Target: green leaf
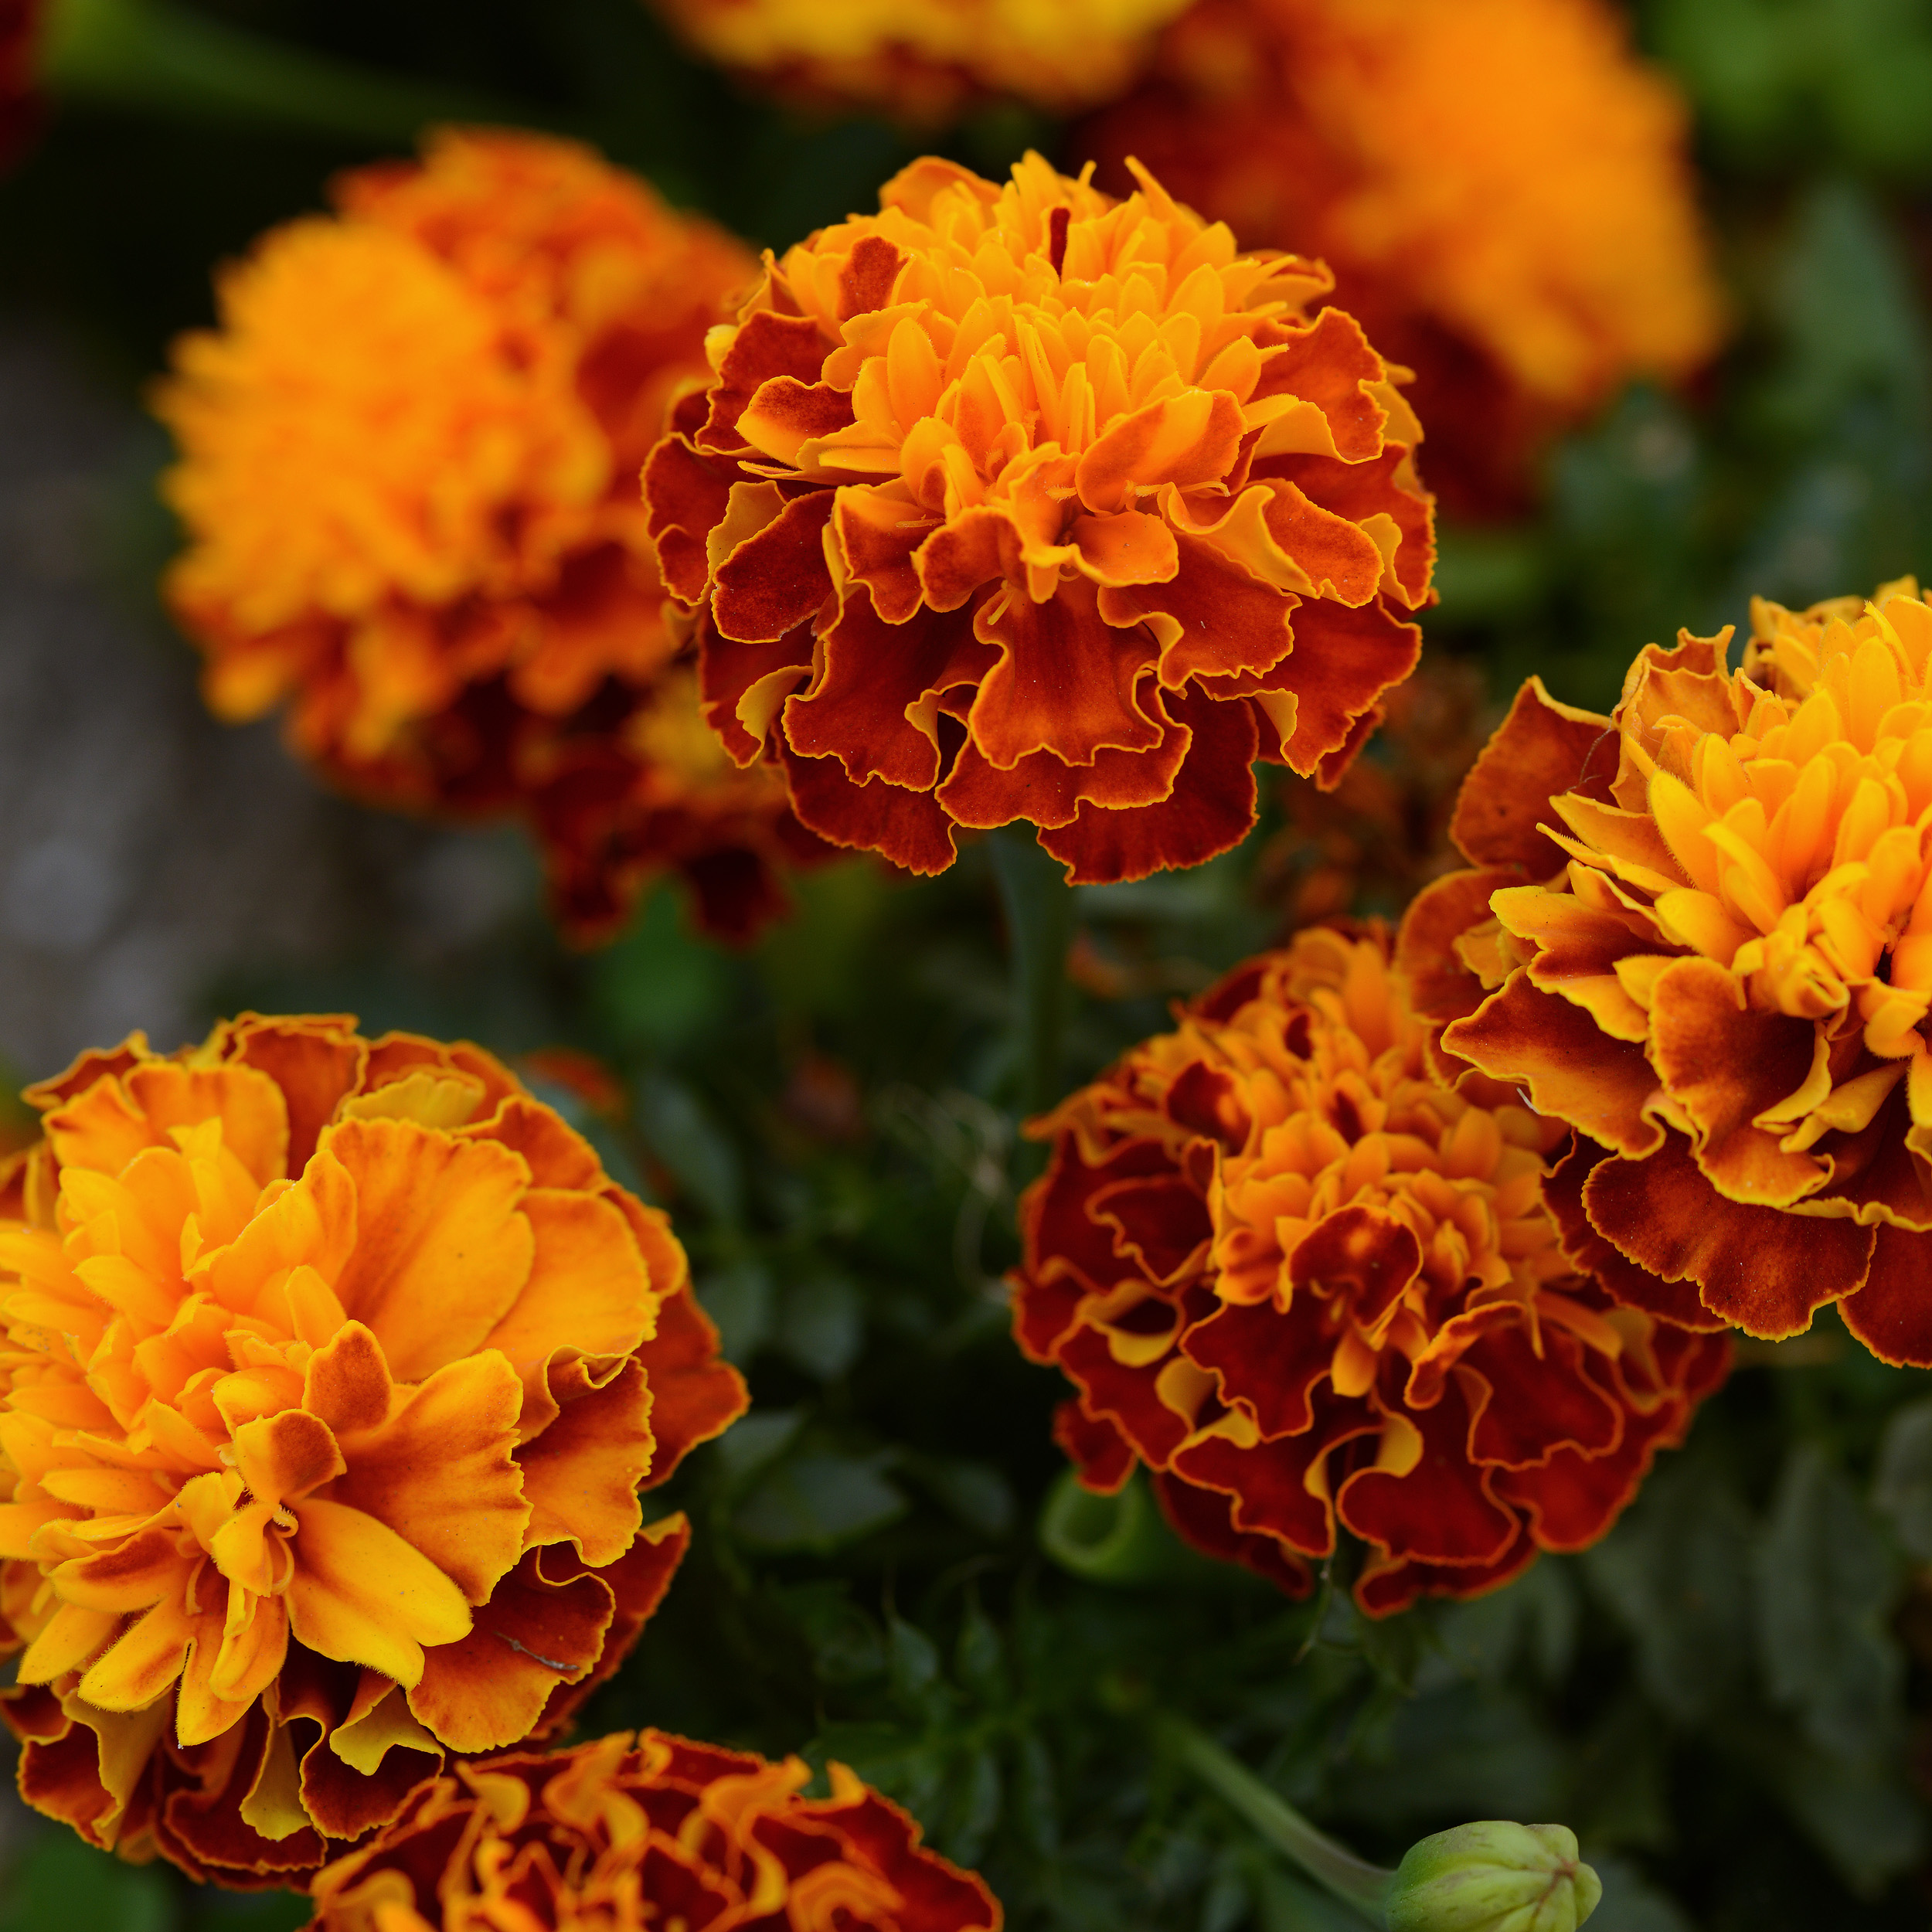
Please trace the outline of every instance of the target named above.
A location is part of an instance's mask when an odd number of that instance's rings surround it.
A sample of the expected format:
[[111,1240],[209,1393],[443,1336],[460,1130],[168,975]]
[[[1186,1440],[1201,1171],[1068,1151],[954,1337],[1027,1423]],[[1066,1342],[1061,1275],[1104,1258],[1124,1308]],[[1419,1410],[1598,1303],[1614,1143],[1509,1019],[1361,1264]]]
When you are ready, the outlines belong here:
[[747,1545],[769,1550],[830,1550],[883,1528],[902,1515],[908,1506],[904,1495],[881,1474],[882,1456],[862,1457],[832,1451],[808,1451],[784,1458],[761,1475],[735,1515],[733,1527]]
[[1598,1853],[1587,1841],[1583,1849],[1588,1862],[1597,1872],[1604,1889],[1601,1900],[1589,1921],[1590,1932],[1696,1932],[1691,1920],[1667,1895],[1653,1887],[1631,1862],[1612,1854]]
[[675,893],[662,886],[647,898],[626,934],[590,963],[590,981],[592,1004],[614,1043],[630,1052],[661,1053],[673,1050],[709,1029],[724,1010],[730,985],[723,955],[682,929]]
[[774,1293],[769,1272],[756,1260],[743,1260],[706,1271],[699,1280],[696,1291],[699,1304],[719,1329],[720,1347],[726,1358],[740,1368],[747,1368],[770,1335]]
[[1791,1451],[1753,1556],[1757,1629],[1764,1676],[1773,1699],[1798,1714],[1804,1734],[1818,1747],[1841,1758],[1871,1758],[1885,1753],[1901,1729],[1904,1657],[1886,1624],[1901,1581],[1896,1563],[1854,1485],[1815,1445],[1801,1440]]
[[1872,1495],[1874,1505],[1886,1518],[1903,1547],[1917,1562],[1932,1563],[1932,1397],[1903,1406],[1889,1419],[1880,1444]]
[[743,1175],[736,1151],[690,1088],[665,1073],[654,1072],[641,1076],[636,1087],[636,1112],[639,1131],[659,1161],[710,1216],[728,1225],[736,1225],[743,1214]]
[[1583,1556],[1583,1571],[1592,1587],[1635,1641],[1639,1679],[1654,1702],[1682,1722],[1706,1719],[1739,1691],[1743,1683],[1750,1607],[1747,1584],[1752,1528],[1743,1502],[1706,1461],[1683,1454],[1660,1468],[1609,1537]]
[[1797,1750],[1767,1763],[1787,1807],[1842,1871],[1854,1890],[1870,1897],[1922,1859],[1927,1838],[1924,1811],[1895,1767],[1868,1761],[1849,1761],[1820,1752]]
[[772,1338],[775,1346],[799,1367],[822,1382],[833,1380],[845,1373],[856,1359],[864,1342],[863,1311],[859,1291],[849,1280],[838,1275],[821,1274],[792,1284],[784,1290]]
[[83,1925],[111,1932],[172,1932],[177,1923],[177,1895],[164,1867],[131,1866],[63,1829],[46,1833],[32,1843],[8,1872],[0,1910],[0,1932],[63,1932],[69,1927]]

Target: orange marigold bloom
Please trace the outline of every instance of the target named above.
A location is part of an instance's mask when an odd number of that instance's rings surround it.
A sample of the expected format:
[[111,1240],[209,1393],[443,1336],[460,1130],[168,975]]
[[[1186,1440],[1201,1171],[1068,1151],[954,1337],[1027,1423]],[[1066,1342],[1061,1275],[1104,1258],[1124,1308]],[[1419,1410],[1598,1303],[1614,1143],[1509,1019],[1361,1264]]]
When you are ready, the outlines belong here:
[[1,1709],[22,1740],[22,1794],[95,1843],[237,1885],[298,1883],[349,1841],[389,1820],[451,1752],[483,1752],[553,1732],[622,1658],[668,1585],[689,1534],[682,1516],[645,1524],[638,1494],[743,1410],[745,1391],[688,1289],[685,1257],[665,1219],[609,1181],[590,1147],[480,1049],[396,1035],[365,1040],[347,1019],[244,1016],[172,1056],[151,1053],[139,1035],[32,1090],[46,1138],[4,1169],[0,1439],[0,1607],[26,1649]]
[[[273,232],[219,282],[222,328],[183,337],[155,402],[182,450],[164,487],[191,540],[166,580],[171,607],[206,655],[208,700],[224,718],[250,719],[286,700],[294,748],[359,796],[404,808],[524,813],[545,846],[561,917],[587,936],[617,920],[644,875],[718,852],[771,855],[785,808],[781,787],[733,784],[719,798],[684,764],[662,771],[649,757],[662,678],[685,641],[670,621],[634,479],[677,389],[704,374],[704,334],[757,270],[750,252],[719,229],[667,209],[647,185],[572,144],[516,133],[444,132],[428,141],[423,161],[362,169],[335,183],[335,218],[304,219]],[[665,794],[682,813],[665,842]]]
[[1373,926],[1356,935],[1317,927],[1243,966],[1182,1012],[1178,1031],[1151,1039],[1027,1131],[1056,1142],[1049,1168],[1022,1202],[1024,1262],[1015,1275],[1016,1335],[1029,1356],[1058,1363],[1080,1388],[1055,1427],[1090,1488],[1114,1489],[1144,1461],[1177,1529],[1201,1549],[1243,1562],[1300,1595],[1342,1525],[1371,1546],[1354,1591],[1372,1615],[1403,1609],[1422,1594],[1468,1597],[1508,1580],[1545,1549],[1578,1549],[1601,1537],[1640,1484],[1656,1449],[1681,1440],[1697,1401],[1723,1377],[1727,1345],[1616,1303],[1566,1258],[1541,1191],[1552,1132],[1505,1090],[1459,1090],[1434,1077],[1425,1059],[1426,1029],[1389,967],[1386,933]]
[[681,404],[645,476],[666,584],[698,615],[706,711],[736,759],[780,764],[800,820],[835,844],[871,849],[923,874],[953,862],[955,829],[1029,821],[1077,881],[1124,879],[1200,862],[1239,842],[1253,823],[1257,755],[1334,782],[1373,722],[1379,696],[1413,668],[1434,556],[1430,508],[1413,468],[1418,429],[1383,362],[1345,312],[1304,313],[1328,285],[1325,270],[1290,256],[1238,254],[1230,233],[1176,205],[1149,175],[1121,202],[1029,155],[1003,189],[942,160],[916,162],[881,191],[882,213],[832,226],[775,260],[736,324],[713,333],[711,390]]
[[1685,107],[1670,80],[1631,58],[1626,22],[1608,0],[1203,0],[1167,31],[1148,83],[1083,130],[1075,151],[1098,155],[1111,180],[1130,151],[1148,162],[1178,195],[1231,225],[1246,243],[1292,245],[1320,253],[1337,271],[1341,297],[1386,352],[1416,368],[1413,402],[1431,436],[1431,479],[1457,509],[1505,508],[1522,493],[1526,460],[1551,430],[1589,412],[1632,374],[1679,377],[1708,359],[1719,343],[1723,315],[1696,210]]
[[1536,1109],[1576,1130],[1560,1194],[1566,1247],[1621,1296],[1685,1321],[1777,1338],[1804,1330],[1818,1306],[1836,1300],[1851,1330],[1885,1361],[1932,1366],[1932,873],[1922,847],[1932,808],[1932,612],[1910,579],[1796,614],[1758,600],[1742,667],[1726,670],[1729,633],[1640,653],[1611,719],[1554,705],[1533,682],[1471,777],[1458,811],[1459,842],[1478,869],[1445,879],[1417,902],[1406,936],[1449,1054],[1522,1087]]
[[528,1932],[641,1932],[658,1924],[714,1932],[750,1925],[787,1932],[999,1932],[1001,1910],[981,1880],[919,1845],[919,1826],[838,1764],[830,1766],[832,1795],[821,1800],[801,1796],[812,1774],[796,1757],[778,1763],[650,1730],[609,1736],[556,1756],[512,1755],[461,1766],[420,1791],[376,1842],[325,1868],[314,1883],[318,1932],[490,1932],[512,1923]]
[[1182,11],[1186,0],[656,0],[661,11],[697,52],[807,104],[880,110],[903,121],[927,125],[949,120],[981,95],[1015,97],[1055,112],[1068,112],[1111,98],[1132,82],[1152,51],[1155,31]]

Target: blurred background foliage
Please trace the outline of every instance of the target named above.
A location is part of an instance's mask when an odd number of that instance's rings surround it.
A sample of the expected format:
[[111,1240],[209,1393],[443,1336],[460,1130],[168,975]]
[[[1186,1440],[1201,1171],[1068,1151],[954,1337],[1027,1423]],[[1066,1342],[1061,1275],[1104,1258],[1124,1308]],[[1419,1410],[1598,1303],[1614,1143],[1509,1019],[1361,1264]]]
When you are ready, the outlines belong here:
[[[366,1026],[474,1036],[509,1056],[599,1145],[614,1174],[675,1211],[707,1305],[755,1391],[753,1414],[662,1492],[699,1527],[685,1570],[633,1662],[589,1713],[590,1730],[641,1724],[851,1765],[911,1808],[942,1851],[985,1869],[1020,1932],[1288,1932],[1351,1923],[1155,1747],[1146,1713],[1185,1713],[1318,1821],[1389,1862],[1420,1834],[1482,1815],[1568,1821],[1606,1879],[1601,1932],[1923,1927],[1932,1906],[1932,1377],[1878,1366],[1829,1319],[1794,1343],[1743,1345],[1736,1375],[1605,1543],[1481,1600],[1370,1624],[1349,1605],[1346,1560],[1306,1605],[1181,1552],[1134,1491],[1106,1505],[1070,1498],[1047,1423],[1061,1386],[1013,1349],[999,1276],[1014,1257],[1014,1191],[1038,1160],[1019,1135],[1013,1019],[992,874],[980,848],[944,879],[912,886],[855,862],[802,881],[798,916],[740,957],[692,939],[667,889],[604,951],[566,954],[530,909],[432,966],[371,952],[270,973],[237,964],[206,1004],[359,1012]],[[1798,604],[1932,566],[1932,0],[1646,0],[1637,30],[1687,90],[1738,332],[1722,364],[1688,397],[1636,386],[1551,452],[1532,520],[1446,532],[1430,656],[1467,698],[1371,753],[1363,789],[1332,804],[1282,787],[1246,847],[1198,872],[1080,893],[1069,1074],[1085,1077],[1302,910],[1397,911],[1442,818],[1417,747],[1479,730],[1532,669],[1568,701],[1607,705],[1638,645],[1743,619],[1753,592]],[[189,18],[341,63],[347,93],[295,126],[207,96],[194,117],[158,113],[135,16],[90,0],[64,17],[97,38],[37,148],[0,191],[0,304],[53,318],[115,389],[134,395],[176,331],[209,318],[208,268],[270,224],[315,206],[332,171],[404,146],[420,111],[498,117],[579,135],[758,241],[781,246],[871,197],[913,147],[881,122],[800,119],[691,63],[632,0],[208,0]],[[22,1822],[10,1835],[0,1932],[290,1927],[301,1901],[203,1894]],[[947,137],[947,151],[991,171],[1059,131],[1015,108],[990,108]],[[121,580],[145,583],[172,540],[140,474],[111,524]]]

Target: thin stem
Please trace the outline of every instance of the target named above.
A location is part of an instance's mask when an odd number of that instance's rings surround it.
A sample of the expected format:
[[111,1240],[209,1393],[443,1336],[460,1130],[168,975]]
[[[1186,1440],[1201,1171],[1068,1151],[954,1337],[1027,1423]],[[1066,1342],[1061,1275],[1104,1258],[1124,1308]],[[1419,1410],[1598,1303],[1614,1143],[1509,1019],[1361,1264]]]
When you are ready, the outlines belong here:
[[1060,863],[1039,845],[1032,827],[1022,821],[992,832],[989,845],[1008,927],[1021,1041],[1022,1104],[1025,1113],[1043,1112],[1060,1098],[1063,1038],[1069,1002],[1066,961],[1072,936],[1073,898]]
[[1152,1721],[1157,1737],[1273,1845],[1375,1927],[1385,1927],[1384,1901],[1394,1873],[1361,1859],[1338,1842],[1321,1832],[1239,1761],[1192,1725],[1172,1713],[1159,1713]]
[[52,0],[43,30],[39,58],[39,79],[54,94],[158,111],[191,119],[261,122],[325,135],[385,144],[409,144],[425,124],[435,121],[524,121],[529,117],[506,105],[463,90],[414,83],[259,36],[164,0]]

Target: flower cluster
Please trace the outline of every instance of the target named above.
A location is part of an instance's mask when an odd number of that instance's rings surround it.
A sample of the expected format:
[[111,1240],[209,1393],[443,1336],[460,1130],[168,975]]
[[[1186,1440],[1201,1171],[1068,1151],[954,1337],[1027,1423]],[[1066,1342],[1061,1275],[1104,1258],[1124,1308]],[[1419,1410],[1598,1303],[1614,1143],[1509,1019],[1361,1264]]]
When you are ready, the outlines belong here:
[[1419,898],[1404,937],[1446,1057],[1521,1087],[1538,1111],[1575,1131],[1556,1200],[1567,1250],[1621,1297],[1680,1321],[1777,1338],[1804,1330],[1818,1307],[1836,1300],[1851,1330],[1885,1361],[1932,1366],[1932,877],[1921,832],[1932,798],[1932,611],[1910,579],[1883,587],[1871,603],[1840,598],[1797,614],[1759,600],[1741,668],[1726,670],[1729,635],[1645,647],[1610,719],[1555,706],[1532,684],[1472,773],[1458,808],[1458,842],[1475,869],[1444,879]]
[[1356,323],[1338,308],[1304,314],[1329,286],[1324,270],[1291,257],[1240,254],[1229,233],[1177,206],[1150,176],[1119,202],[1029,156],[1002,188],[938,159],[915,162],[881,191],[881,213],[833,225],[775,260],[734,325],[713,332],[710,390],[683,403],[645,471],[645,492],[667,586],[697,617],[706,713],[736,760],[781,765],[799,819],[835,845],[870,849],[920,874],[952,863],[956,829],[1030,821],[1075,881],[1117,880],[1199,862],[1236,844],[1254,824],[1257,755],[1334,781],[1372,725],[1381,695],[1413,668],[1433,560],[1430,506],[1413,471],[1416,422]]
[[779,1764],[650,1731],[613,1735],[553,1757],[510,1756],[461,1767],[422,1789],[379,1842],[327,1867],[315,1882],[318,1932],[485,1932],[511,1925],[544,1932],[641,1932],[658,1925],[716,1932],[749,1925],[808,1932],[998,1932],[1002,1913],[983,1883],[920,1846],[914,1821],[835,1763],[827,1799],[800,1795],[811,1774],[796,1757]]
[[[225,718],[248,719],[287,700],[294,747],[356,794],[403,808],[524,814],[543,842],[560,917],[580,937],[614,924],[647,873],[711,866],[749,881],[749,897],[719,907],[726,930],[743,930],[778,896],[771,864],[787,838],[782,787],[736,782],[715,793],[702,759],[657,762],[665,674],[685,643],[665,602],[634,480],[678,387],[703,374],[702,340],[729,297],[756,279],[750,254],[720,230],[664,208],[647,186],[573,145],[523,134],[451,132],[432,138],[423,162],[366,168],[335,183],[336,218],[302,219],[274,232],[220,281],[221,329],[184,337],[155,402],[182,451],[165,487],[191,539],[166,583],[172,609],[205,653],[209,702]],[[804,855],[818,848],[791,826],[790,845]]]
[[688,1536],[682,1516],[645,1524],[638,1495],[742,1410],[746,1395],[688,1289],[684,1256],[664,1219],[609,1181],[590,1146],[484,1052],[400,1035],[366,1040],[347,1019],[246,1016],[219,1026],[201,1047],[157,1056],[138,1036],[35,1090],[46,1138],[5,1168],[0,1460],[12,1496],[0,1509],[0,1607],[25,1650],[1,1712],[22,1740],[22,1794],[89,1839],[233,1884],[299,1883],[338,1845],[391,1820],[450,1752],[488,1751],[552,1733],[624,1657],[668,1583]]
[[656,0],[668,21],[699,53],[805,105],[883,111],[905,122],[929,126],[950,120],[979,97],[1012,96],[1053,112],[1067,112],[1114,97],[1132,82],[1151,51],[1154,32],[1182,10],[1188,0],[924,0],[911,7],[894,0]]
[[1202,0],[1167,31],[1148,83],[1083,131],[1077,151],[1097,156],[1110,182],[1136,153],[1181,197],[1232,226],[1244,243],[1290,245],[1321,254],[1337,272],[1340,296],[1385,351],[1417,370],[1412,400],[1430,431],[1432,481],[1464,511],[1504,507],[1522,495],[1526,460],[1552,428],[1585,413],[1633,372],[1679,376],[1709,357],[1719,340],[1723,314],[1696,213],[1684,107],[1668,81],[1631,59],[1624,25],[1607,0]]
[[1243,1562],[1299,1594],[1344,1526],[1371,1546],[1355,1595],[1372,1615],[1403,1609],[1423,1594],[1467,1596],[1509,1580],[1543,1549],[1579,1549],[1599,1539],[1635,1491],[1658,1447],[1680,1441],[1697,1401],[1723,1377],[1726,1345],[1616,1302],[1567,1260],[1541,1192],[1553,1131],[1506,1094],[1446,1084],[1427,1066],[1426,1024],[1410,1009],[1382,931],[1312,929],[1242,968],[1183,1012],[1179,1030],[1145,1043],[1029,1131],[1055,1142],[1049,1168],[1022,1202],[1023,1264],[1015,1277],[1016,1334],[1029,1356],[1059,1364],[1080,1391],[1060,1413],[1056,1433],[1093,1488],[1114,1488],[1144,1462],[1178,1529],[1201,1549]]

